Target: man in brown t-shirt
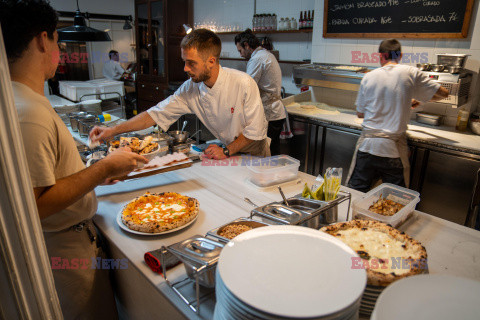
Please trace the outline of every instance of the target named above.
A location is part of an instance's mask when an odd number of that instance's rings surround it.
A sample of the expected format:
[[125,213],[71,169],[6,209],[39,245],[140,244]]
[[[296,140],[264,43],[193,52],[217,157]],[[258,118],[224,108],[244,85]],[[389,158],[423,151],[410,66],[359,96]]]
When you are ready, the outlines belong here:
[[[111,319],[117,317],[115,302],[108,277],[108,270],[92,268],[91,264],[103,254],[98,244],[97,233],[90,218],[96,213],[97,203],[93,189],[99,184],[111,182],[109,178],[126,174],[137,167],[137,162],[147,163],[147,159],[126,149],[110,154],[104,159],[87,168],[83,165],[74,140],[63,122],[51,106],[43,91],[45,81],[54,76],[59,60],[56,29],[57,15],[46,1],[18,1],[0,0],[0,21],[8,59],[11,79],[30,174],[48,253],[52,260],[52,270],[59,299],[65,319]],[[88,261],[89,265],[73,265],[81,261]],[[69,263],[54,264],[58,259]]]

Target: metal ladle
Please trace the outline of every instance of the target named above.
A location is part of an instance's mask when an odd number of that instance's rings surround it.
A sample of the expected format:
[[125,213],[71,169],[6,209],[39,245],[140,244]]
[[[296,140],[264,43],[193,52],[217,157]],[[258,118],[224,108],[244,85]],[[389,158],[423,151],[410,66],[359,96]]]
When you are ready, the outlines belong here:
[[288,207],[289,205],[289,204],[286,197],[285,196],[280,186],[278,186],[278,189],[284,201],[284,202]]
[[187,121],[186,119],[183,123],[181,130],[181,132],[183,132],[188,122]]

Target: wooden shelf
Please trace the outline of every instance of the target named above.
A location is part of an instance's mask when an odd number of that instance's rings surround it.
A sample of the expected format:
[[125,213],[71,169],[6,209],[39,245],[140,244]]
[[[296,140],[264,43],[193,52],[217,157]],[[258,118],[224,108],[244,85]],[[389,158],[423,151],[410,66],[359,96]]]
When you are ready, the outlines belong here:
[[[307,64],[311,63],[306,61],[290,60],[281,60],[277,61],[281,64],[281,63],[288,64]],[[220,57],[220,60],[238,61],[242,61],[247,62],[247,60],[243,58],[234,58],[224,57]]]
[[[277,31],[279,30],[271,31],[263,31],[259,32],[259,31],[254,32],[254,34],[285,34],[304,33],[312,33],[313,31],[313,29],[307,29],[305,30],[293,30]],[[242,32],[243,31],[232,31],[228,32],[216,32],[216,34],[221,35],[227,35],[238,34]]]

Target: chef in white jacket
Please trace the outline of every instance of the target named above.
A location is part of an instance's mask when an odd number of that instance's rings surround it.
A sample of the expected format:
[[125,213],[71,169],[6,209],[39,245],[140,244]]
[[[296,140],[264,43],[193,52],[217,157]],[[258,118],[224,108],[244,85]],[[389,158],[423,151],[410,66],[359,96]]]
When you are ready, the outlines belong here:
[[196,114],[200,121],[220,140],[225,144],[224,148],[211,144],[205,151],[206,156],[213,159],[224,159],[234,154],[243,153],[261,157],[270,156],[270,151],[267,139],[267,123],[257,85],[253,79],[245,73],[240,71],[221,67],[219,63],[219,58],[221,50],[221,41],[215,33],[205,29],[196,29],[183,38],[181,45],[181,54],[185,64],[184,69],[190,77],[173,95],[144,112],[129,120],[114,127],[108,128],[95,127],[90,134],[91,141],[107,140],[121,133],[144,129],[157,124],[165,131],[183,114],[192,113]]
[[287,114],[281,99],[282,76],[280,67],[277,60],[274,55],[260,45],[260,41],[249,28],[247,30],[235,36],[234,40],[238,51],[242,57],[248,60],[246,72],[254,79],[257,84],[259,89],[266,118],[268,122],[268,130],[267,135],[272,140],[270,146],[272,155],[280,154],[280,136]]
[[112,80],[120,80],[125,71],[119,62],[119,54],[116,50],[111,50],[109,53],[109,61],[105,62],[103,69],[103,73],[104,77],[105,77]]

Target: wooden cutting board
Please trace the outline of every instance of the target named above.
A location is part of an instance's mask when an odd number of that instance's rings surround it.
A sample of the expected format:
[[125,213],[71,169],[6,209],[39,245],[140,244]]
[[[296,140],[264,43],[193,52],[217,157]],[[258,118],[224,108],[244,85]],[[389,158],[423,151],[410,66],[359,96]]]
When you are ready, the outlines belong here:
[[114,179],[112,180],[117,180],[122,181],[132,179],[140,178],[167,172],[181,169],[186,168],[192,166],[193,162],[191,159],[188,159],[183,161],[175,163],[171,165],[164,166],[156,168],[147,169],[143,170],[141,169],[138,171],[134,171],[125,176],[112,178]]

